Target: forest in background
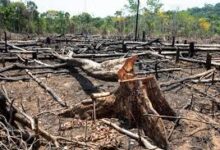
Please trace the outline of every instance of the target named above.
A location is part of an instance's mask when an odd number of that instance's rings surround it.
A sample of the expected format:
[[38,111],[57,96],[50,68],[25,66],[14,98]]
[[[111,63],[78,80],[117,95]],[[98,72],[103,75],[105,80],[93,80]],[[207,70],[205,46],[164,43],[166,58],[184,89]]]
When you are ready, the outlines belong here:
[[[134,29],[137,6],[136,0],[128,0],[128,4],[121,10],[115,12],[114,16],[108,16],[104,18],[96,17],[93,16],[88,13],[83,13],[79,15],[71,15],[67,12],[52,10],[42,13],[39,12],[36,4],[32,1],[27,1],[27,3],[19,2],[12,2],[9,0],[0,0],[0,29],[6,30],[11,32],[20,33],[31,33],[35,34],[56,33],[62,34],[69,33],[103,34],[104,35],[130,35],[134,33]],[[187,37],[201,37],[218,36],[220,33],[220,3],[215,5],[207,4],[201,8],[197,8],[197,7],[185,10],[163,11],[163,4],[158,0],[147,0],[147,2],[140,8],[139,25],[138,31],[140,36],[144,30],[148,36],[167,36],[169,35]]]

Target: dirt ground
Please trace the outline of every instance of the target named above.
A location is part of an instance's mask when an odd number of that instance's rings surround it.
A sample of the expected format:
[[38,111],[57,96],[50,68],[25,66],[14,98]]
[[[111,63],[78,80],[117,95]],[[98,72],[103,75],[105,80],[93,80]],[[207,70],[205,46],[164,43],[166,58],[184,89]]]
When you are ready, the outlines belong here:
[[[1,84],[5,86],[11,99],[15,99],[14,105],[20,107],[28,114],[39,117],[39,125],[52,134],[75,139],[81,141],[85,141],[90,145],[96,146],[97,149],[144,149],[138,143],[104,124],[98,120],[95,122],[91,120],[82,120],[78,118],[68,118],[58,117],[56,114],[60,112],[63,108],[58,105],[49,94],[42,89],[35,81],[31,80],[31,81],[7,82],[2,81]],[[90,77],[78,68],[69,69],[70,73],[38,75],[36,76],[50,87],[70,106],[74,105],[85,99],[89,99],[91,93],[104,91],[108,92],[117,89],[120,83],[114,82],[106,82]],[[184,84],[169,91],[164,91],[165,97],[173,109],[180,114],[184,114],[190,118],[198,119],[207,120],[206,116],[213,117],[213,110],[215,114],[213,121],[218,122],[218,115],[219,110],[217,106],[213,107],[209,97],[197,93],[189,86],[201,89],[202,92],[214,95],[219,99],[219,83],[212,84],[192,84],[190,83],[188,87]],[[164,120],[168,134],[172,131],[172,133],[169,138],[169,149],[177,150],[190,149],[194,150],[207,149],[220,149],[219,127],[214,127],[207,123],[203,123],[195,121],[181,119],[178,123],[178,125],[174,122]],[[205,71],[204,67],[200,65],[182,62],[175,64],[175,62],[163,63],[158,64],[160,68],[179,67],[183,68],[183,70],[179,72],[169,73],[159,73],[158,82],[168,81],[174,79],[176,79]],[[23,75],[27,76],[24,70],[6,72],[5,75],[15,76],[18,75]],[[82,148],[73,148],[76,146],[63,143],[63,149],[84,149]],[[43,142],[41,149],[50,149],[52,144]],[[147,70],[151,70],[153,64],[147,64],[143,67]],[[111,118],[111,121],[119,124],[124,121],[114,118],[116,119]],[[182,108],[191,101],[190,108],[184,109]],[[137,132],[137,129],[131,129],[133,132]],[[32,72],[43,71],[41,70],[33,70]],[[142,57],[142,60],[150,59],[148,58]],[[44,61],[47,63],[56,63],[54,62]],[[175,124],[177,128],[172,129]],[[219,72],[215,75],[218,76]]]
[[[44,129],[53,135],[60,136],[84,142],[96,149],[107,150],[140,150],[145,148],[136,141],[106,125],[98,118],[95,122],[92,120],[82,120],[77,116],[74,118],[65,118],[57,115],[64,109],[43,89],[33,80],[13,82],[0,81],[0,86],[4,85],[8,93],[10,99],[15,101],[13,105],[20,108],[26,113],[33,117],[37,116],[39,120],[39,125]],[[169,144],[168,149],[173,150],[220,150],[220,105],[212,102],[213,97],[220,99],[220,83],[199,83],[185,82],[169,90],[161,88],[167,101],[179,116],[184,116],[180,120],[170,121],[163,118],[167,132],[167,137]],[[62,68],[55,71],[65,71],[65,73],[51,73],[35,75],[57,93],[56,94],[67,103],[68,106],[73,106],[82,101],[90,98],[91,93],[104,92],[112,92],[119,87],[119,82],[106,82],[89,76],[79,68]],[[163,62],[161,58],[157,58],[153,56],[139,57],[140,61],[153,61],[157,60],[158,65],[158,69],[173,68],[182,68],[181,71],[158,73],[158,84],[168,81],[175,80],[186,77],[206,71],[205,65],[180,61],[179,63],[175,63],[175,58],[173,57],[172,61]],[[24,70],[13,70],[0,74],[2,77],[3,75],[14,77],[18,76],[29,77]],[[84,147],[66,142],[63,142],[61,146],[63,150],[74,149],[93,149],[89,147]],[[145,63],[140,71],[137,63],[135,67],[135,72],[142,71],[151,71],[155,69],[155,63]],[[108,120],[125,128],[129,126],[126,121],[119,118],[105,118]],[[56,149],[52,143],[42,139],[40,149]],[[206,54],[197,53],[193,58],[205,60]],[[42,60],[42,62],[49,64],[58,64],[59,60]],[[33,69],[31,73],[46,71],[54,71],[50,69]],[[220,53],[210,53],[214,59],[219,60]],[[126,128],[134,133],[138,133],[138,129],[134,128]],[[219,78],[219,68],[216,68],[215,78]],[[12,65],[8,61],[5,66]],[[94,60],[99,62],[107,59]],[[4,67],[0,63],[0,68]],[[147,136],[146,138],[153,143]],[[52,44],[52,48],[56,47]]]

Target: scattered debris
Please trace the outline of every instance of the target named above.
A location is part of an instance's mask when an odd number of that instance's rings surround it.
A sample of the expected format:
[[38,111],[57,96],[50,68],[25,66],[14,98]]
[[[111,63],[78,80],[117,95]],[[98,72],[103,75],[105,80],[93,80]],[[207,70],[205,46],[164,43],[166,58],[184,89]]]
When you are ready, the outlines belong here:
[[219,149],[218,139],[220,135],[218,131],[220,126],[219,117],[219,78],[219,58],[220,46],[208,44],[174,44],[166,43],[158,39],[152,39],[144,42],[113,39],[104,39],[98,36],[91,36],[89,40],[81,35],[64,35],[47,38],[39,38],[39,40],[19,41],[12,40],[0,41],[0,66],[0,82],[1,86],[0,95],[0,149],[49,149],[53,148],[66,149],[81,148],[94,149],[126,149],[140,147],[151,149],[175,149],[199,147],[206,149]]

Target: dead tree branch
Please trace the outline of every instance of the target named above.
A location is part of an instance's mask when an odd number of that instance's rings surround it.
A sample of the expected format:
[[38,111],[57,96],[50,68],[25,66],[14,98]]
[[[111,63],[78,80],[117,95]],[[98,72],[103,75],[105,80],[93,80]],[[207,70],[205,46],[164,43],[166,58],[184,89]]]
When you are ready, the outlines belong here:
[[25,70],[28,75],[35,81],[44,89],[52,96],[55,101],[59,103],[62,107],[66,107],[67,105],[66,104],[54,91],[39,79],[33,75],[30,71],[26,69],[27,70]]
[[144,146],[145,148],[150,149],[158,150],[162,150],[162,149],[157,147],[157,146],[152,145],[148,140],[143,137],[142,137],[137,134],[131,132],[127,130],[122,128],[117,125],[106,120],[104,119],[102,119],[100,120],[109,126],[113,127],[115,129],[121,133],[126,135],[138,141],[142,141],[141,142]]

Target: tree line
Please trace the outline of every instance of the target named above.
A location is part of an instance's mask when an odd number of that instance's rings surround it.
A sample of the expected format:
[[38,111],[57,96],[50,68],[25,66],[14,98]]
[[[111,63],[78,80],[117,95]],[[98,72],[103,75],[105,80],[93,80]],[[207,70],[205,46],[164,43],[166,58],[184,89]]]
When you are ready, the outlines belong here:
[[[51,33],[57,33],[61,34],[70,33],[106,34],[125,35],[133,35],[134,31],[136,13],[137,9],[137,0],[128,0],[128,4],[121,10],[115,12],[114,16],[109,16],[102,18],[93,16],[88,13],[83,13],[79,15],[74,15],[72,16],[67,12],[53,10],[49,10],[43,13],[39,13],[37,5],[32,1],[27,1],[26,3],[20,2],[13,2],[9,0],[0,0],[0,29],[7,30],[11,32],[22,33],[34,33],[38,34]],[[159,0],[147,0],[140,9],[139,24],[138,29],[140,35],[144,30],[148,36],[164,36],[168,35],[190,37],[196,36],[200,37],[218,35],[220,34],[220,3],[213,5],[207,4],[201,8],[193,8],[185,10],[165,11],[161,10],[163,5]]]

